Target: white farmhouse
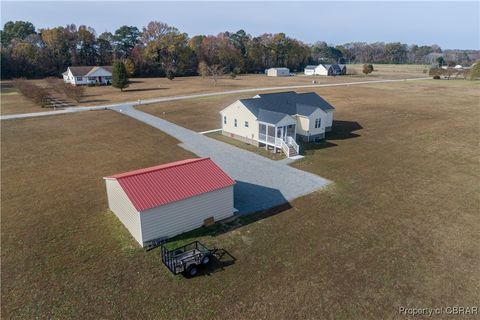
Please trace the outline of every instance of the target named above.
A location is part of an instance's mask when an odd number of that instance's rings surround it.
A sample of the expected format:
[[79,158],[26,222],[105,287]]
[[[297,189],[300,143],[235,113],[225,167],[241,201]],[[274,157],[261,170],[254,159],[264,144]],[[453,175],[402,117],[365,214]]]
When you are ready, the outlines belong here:
[[111,84],[112,78],[112,66],[77,66],[73,67],[71,66],[62,74],[65,83],[76,85],[101,84],[107,85]]
[[200,227],[208,222],[209,223],[227,218],[234,214],[233,186],[236,182],[232,179],[209,158],[190,159],[105,177],[109,208],[121,221],[141,246],[148,246],[150,241],[165,239]]
[[284,76],[289,76],[290,74],[290,70],[287,68],[282,67],[280,68],[273,68],[267,69],[267,76],[279,77]]
[[289,157],[297,156],[299,149],[297,141],[311,142],[325,138],[325,133],[332,129],[334,107],[314,92],[305,93],[287,92],[260,94],[252,98],[238,100],[225,108],[220,112],[222,119],[222,134],[253,145],[282,150]]
[[345,75],[347,70],[345,65],[333,64],[320,64],[318,65],[309,65],[305,67],[304,72],[305,75],[319,75],[328,76]]

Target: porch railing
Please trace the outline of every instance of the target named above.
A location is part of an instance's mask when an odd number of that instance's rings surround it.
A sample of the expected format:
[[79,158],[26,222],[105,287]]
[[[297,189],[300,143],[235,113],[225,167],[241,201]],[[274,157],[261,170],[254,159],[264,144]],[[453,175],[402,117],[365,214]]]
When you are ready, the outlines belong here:
[[287,157],[290,157],[290,149],[287,144],[282,138],[281,140],[281,146],[283,151]]
[[298,145],[293,137],[289,136],[286,137],[286,141],[280,138],[259,133],[258,136],[258,141],[260,142],[267,143],[274,146],[282,149],[285,154],[289,157],[290,157],[290,146],[292,146],[295,150],[298,155],[299,151],[299,145]]
[[290,136],[287,136],[287,144],[293,146],[297,153],[298,155],[299,151],[299,146],[296,142],[294,138]]
[[268,144],[274,145],[277,147],[281,147],[281,144],[283,140],[280,138],[259,133],[259,136],[258,141],[263,142],[270,143]]

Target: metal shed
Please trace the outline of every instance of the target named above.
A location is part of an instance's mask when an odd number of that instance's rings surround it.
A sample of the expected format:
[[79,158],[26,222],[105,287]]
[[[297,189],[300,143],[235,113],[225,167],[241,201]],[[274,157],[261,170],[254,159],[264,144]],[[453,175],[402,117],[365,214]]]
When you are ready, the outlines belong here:
[[290,74],[290,70],[287,68],[282,67],[278,68],[271,68],[267,70],[267,76],[281,77],[282,76],[289,76]]
[[198,158],[179,161],[171,163],[105,177],[109,208],[121,221],[140,245],[147,246],[150,241],[166,239],[202,226],[206,220],[213,221],[221,220],[232,216],[234,212],[233,187],[235,182],[209,158]]

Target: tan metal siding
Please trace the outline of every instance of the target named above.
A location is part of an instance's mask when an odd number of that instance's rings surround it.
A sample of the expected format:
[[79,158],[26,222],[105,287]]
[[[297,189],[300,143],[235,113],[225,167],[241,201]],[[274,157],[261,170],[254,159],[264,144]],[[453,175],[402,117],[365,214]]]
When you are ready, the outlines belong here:
[[213,216],[216,221],[224,219],[233,215],[233,186],[210,192],[180,201],[155,208],[144,211],[140,213],[143,238],[143,242],[163,237],[171,237],[194,229],[202,226],[205,219]]
[[141,232],[140,221],[140,213],[136,210],[119,184],[116,180],[112,179],[105,179],[106,183],[108,202],[110,210],[114,213],[130,232],[135,239],[143,246],[142,236]]

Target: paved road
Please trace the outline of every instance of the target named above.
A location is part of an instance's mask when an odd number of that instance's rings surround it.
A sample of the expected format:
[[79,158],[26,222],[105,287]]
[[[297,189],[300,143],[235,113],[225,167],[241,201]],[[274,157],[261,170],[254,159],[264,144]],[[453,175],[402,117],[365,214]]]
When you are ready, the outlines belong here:
[[313,174],[293,168],[287,165],[287,161],[274,161],[269,159],[208,137],[149,114],[139,111],[132,107],[113,107],[112,109],[156,128],[181,141],[180,146],[202,157],[209,157],[214,161],[233,178],[237,181],[235,188],[235,206],[242,214],[261,210],[285,203],[300,196],[310,193],[327,185],[331,182]]
[[[361,81],[344,83],[328,84],[301,85],[273,87],[253,88],[227,91],[178,96],[172,96],[145,100],[141,100],[142,105],[159,103],[164,102],[197,98],[232,94],[276,90],[289,90],[305,88],[331,87],[340,86],[345,86],[366,84],[379,83],[397,82],[421,80],[429,79],[431,78],[410,78],[412,79],[388,80],[379,80]],[[8,115],[0,116],[0,120],[11,120],[16,119],[36,117],[56,115],[95,110],[99,110],[110,109],[120,107],[124,108],[129,106],[136,105],[138,101],[132,101],[128,102],[88,107],[72,107],[61,110],[40,112]]]

